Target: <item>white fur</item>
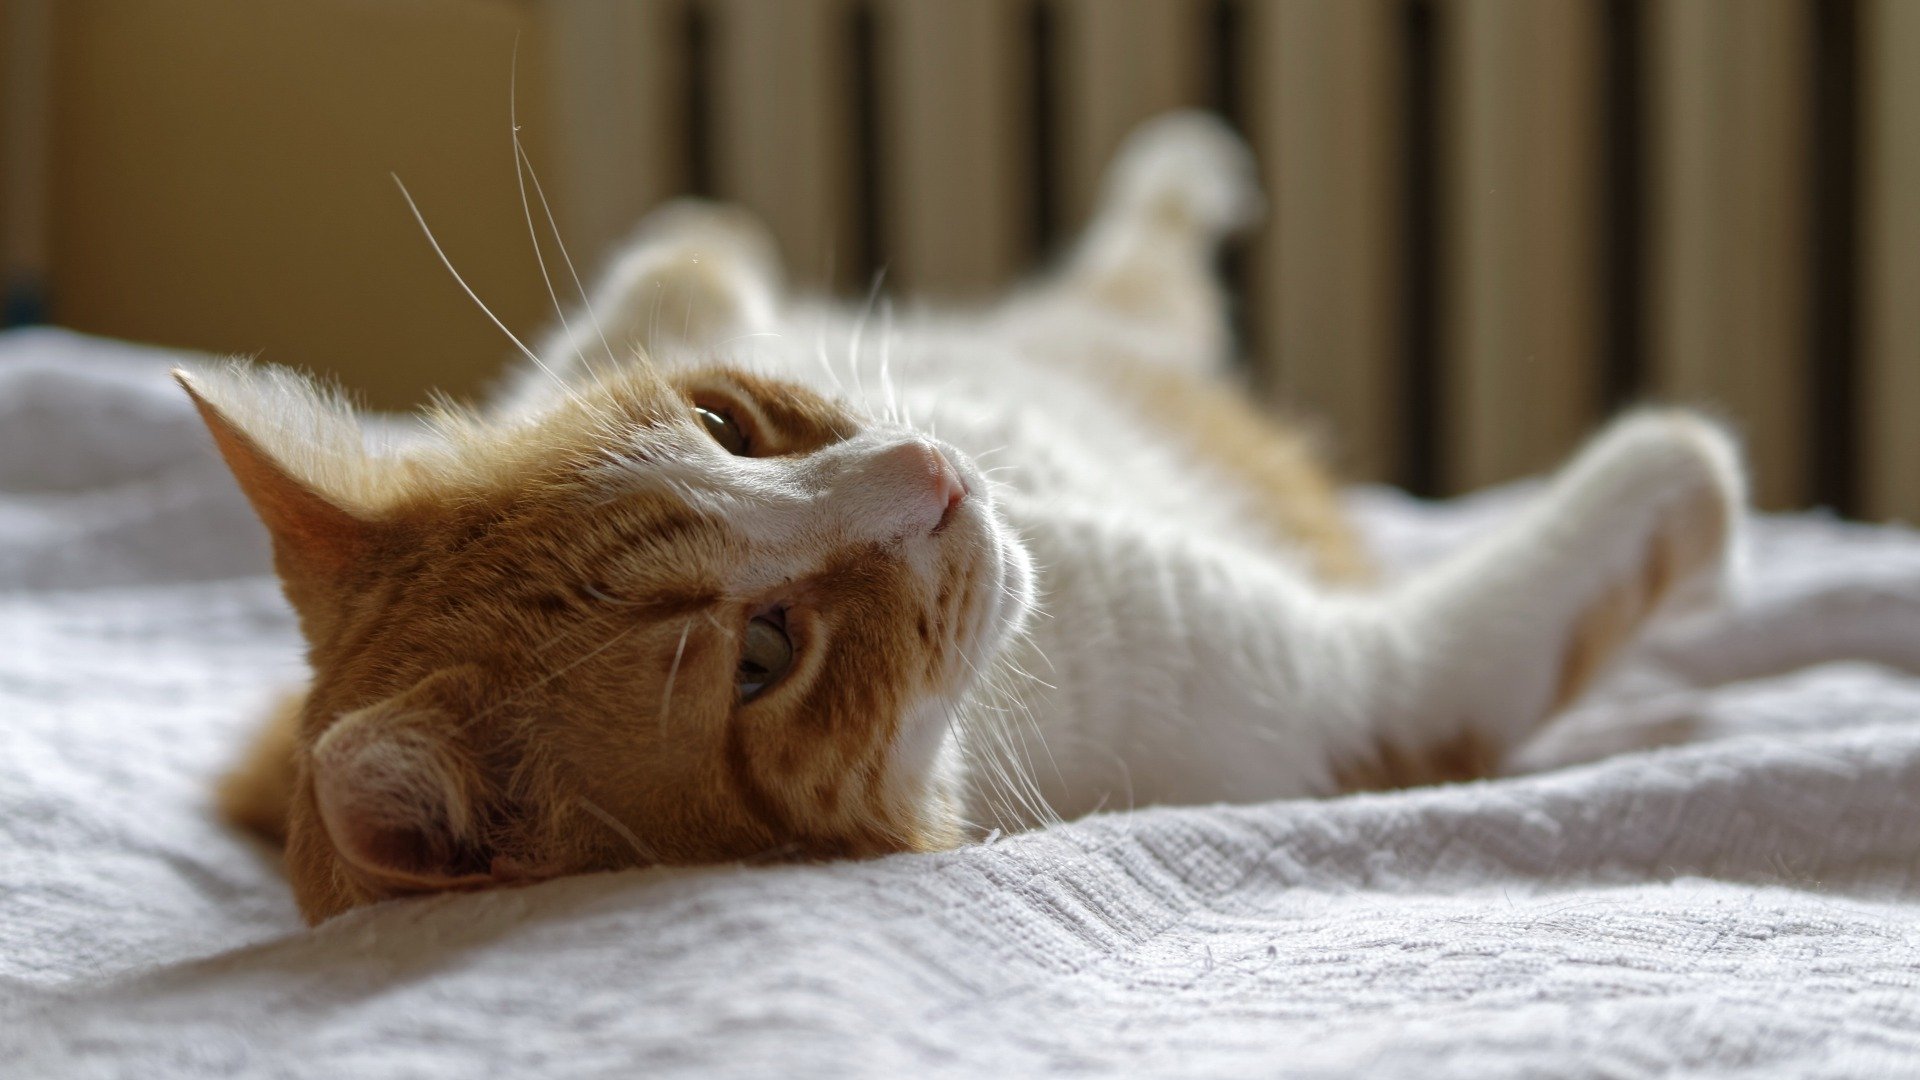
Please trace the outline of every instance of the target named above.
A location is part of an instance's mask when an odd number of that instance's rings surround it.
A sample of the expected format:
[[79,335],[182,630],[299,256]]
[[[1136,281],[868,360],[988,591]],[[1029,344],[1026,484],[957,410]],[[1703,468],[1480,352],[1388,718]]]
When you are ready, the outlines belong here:
[[[1257,799],[1330,793],[1340,764],[1364,759],[1381,740],[1414,747],[1469,733],[1498,748],[1516,745],[1550,710],[1574,625],[1609,590],[1641,573],[1655,537],[1708,507],[1736,529],[1742,495],[1740,469],[1726,435],[1690,415],[1648,413],[1623,421],[1574,462],[1534,507],[1457,558],[1413,580],[1376,592],[1329,592],[1304,575],[1302,554],[1267,542],[1235,482],[1138,425],[1101,372],[1117,356],[1197,372],[1217,371],[1225,351],[1224,301],[1207,268],[1214,241],[1258,211],[1249,156],[1237,140],[1208,118],[1181,115],[1151,124],[1128,145],[1107,184],[1103,211],[1061,271],[989,310],[967,315],[778,303],[768,264],[735,230],[703,227],[684,210],[622,258],[596,300],[600,320],[668,362],[717,358],[816,387],[885,420],[886,440],[916,431],[964,453],[963,472],[991,489],[996,570],[1005,584],[980,610],[983,681],[971,689],[950,746],[931,754],[924,726],[909,734],[900,752],[922,769],[970,763],[965,800],[975,821],[1008,827],[1066,815],[1133,804]],[[550,346],[549,363],[582,372],[599,348],[580,315]],[[857,484],[839,495],[842,531],[885,518],[884,498],[864,501]],[[555,391],[531,373],[514,385],[507,408],[532,409]],[[814,469],[853,475],[866,442],[825,452]],[[647,312],[658,296],[674,296],[691,310]],[[1697,576],[1710,579],[1731,563],[1720,549]],[[792,491],[834,488],[833,478],[817,476]]]

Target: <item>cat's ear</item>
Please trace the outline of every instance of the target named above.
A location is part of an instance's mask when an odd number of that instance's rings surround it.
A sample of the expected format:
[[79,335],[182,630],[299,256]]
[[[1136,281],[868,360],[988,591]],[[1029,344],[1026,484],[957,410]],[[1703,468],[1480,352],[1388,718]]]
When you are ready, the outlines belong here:
[[440,671],[401,695],[340,717],[315,743],[310,760],[314,796],[321,821],[338,855],[355,874],[381,892],[429,891],[480,884],[493,880],[493,855],[483,833],[492,790],[487,776],[462,740],[460,687],[475,678],[470,668]]
[[287,577],[332,577],[362,558],[374,526],[348,508],[340,493],[328,490],[327,481],[366,466],[359,428],[345,405],[293,372],[250,371],[236,367],[220,372],[192,373],[177,369],[172,373],[193,401],[237,483],[272,536],[277,561]]

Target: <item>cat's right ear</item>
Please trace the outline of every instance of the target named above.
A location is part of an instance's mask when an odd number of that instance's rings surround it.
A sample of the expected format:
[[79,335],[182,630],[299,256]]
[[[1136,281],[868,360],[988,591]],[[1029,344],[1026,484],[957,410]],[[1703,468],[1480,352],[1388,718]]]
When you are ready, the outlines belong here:
[[363,459],[358,428],[345,408],[293,373],[248,374],[238,369],[216,374],[198,374],[176,369],[172,374],[191,398],[234,478],[271,535],[278,567],[290,585],[301,579],[334,578],[363,558],[375,526],[348,508],[339,496],[324,489],[316,474],[343,472],[352,466],[342,458]]

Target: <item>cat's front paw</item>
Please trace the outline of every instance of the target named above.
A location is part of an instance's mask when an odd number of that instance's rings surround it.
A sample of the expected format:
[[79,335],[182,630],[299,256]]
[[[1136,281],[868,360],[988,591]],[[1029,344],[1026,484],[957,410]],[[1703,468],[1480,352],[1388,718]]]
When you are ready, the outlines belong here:
[[774,321],[780,301],[780,268],[771,234],[749,211],[728,204],[690,198],[667,202],[644,220],[597,287],[589,330],[606,338],[605,349],[637,346],[656,360],[701,354],[719,343],[767,328]]
[[650,212],[636,228],[626,247],[629,253],[653,249],[724,262],[738,271],[772,282],[781,276],[777,243],[767,225],[752,212],[735,204],[693,197],[682,197],[667,202]]

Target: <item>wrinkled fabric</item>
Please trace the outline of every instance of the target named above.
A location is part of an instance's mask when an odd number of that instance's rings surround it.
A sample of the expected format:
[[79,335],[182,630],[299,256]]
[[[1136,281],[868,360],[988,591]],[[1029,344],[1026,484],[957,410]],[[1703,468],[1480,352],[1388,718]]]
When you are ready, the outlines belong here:
[[[50,330],[0,335],[0,1076],[17,1077],[961,1076],[1849,1077],[1920,1076],[1920,535],[1802,516],[1756,523],[1747,598],[1735,609],[1667,626],[1521,758],[1526,774],[1482,783],[1320,802],[1135,810],[934,855],[842,864],[629,872],[481,894],[389,903],[304,929],[268,852],[213,819],[208,789],[275,694],[302,674],[297,634],[268,571],[264,540],[165,371],[170,355]],[[1395,566],[1431,558],[1507,512],[1511,491],[1438,506],[1372,490],[1354,497],[1373,542]]]

